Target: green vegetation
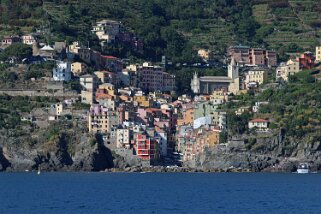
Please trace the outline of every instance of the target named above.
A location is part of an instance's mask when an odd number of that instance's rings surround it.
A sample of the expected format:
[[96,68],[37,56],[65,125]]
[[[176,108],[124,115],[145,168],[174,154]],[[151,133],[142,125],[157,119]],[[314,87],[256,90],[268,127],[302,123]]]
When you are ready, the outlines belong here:
[[29,80],[32,78],[38,79],[42,77],[49,76],[51,76],[51,72],[54,66],[54,62],[52,61],[48,61],[40,64],[32,64],[24,74],[24,78],[25,80]]
[[90,104],[83,103],[79,102],[75,103],[73,103],[72,106],[73,106],[75,110],[88,110],[90,108]]
[[20,96],[13,97],[6,95],[0,95],[0,129],[3,128],[12,129],[22,124],[20,114],[22,112],[31,112],[32,109],[41,107],[45,107],[50,105],[58,101],[54,99],[56,98],[42,97],[33,97],[35,98]]
[[[225,52],[225,48],[230,45],[241,44],[257,46],[265,46],[281,52],[281,59],[287,51],[298,51],[302,49],[311,49],[320,42],[321,27],[319,15],[321,11],[317,1],[306,2],[302,0],[274,0],[270,1],[262,0],[204,0],[200,1],[188,0],[95,0],[90,1],[86,0],[79,1],[73,0],[28,0],[24,1],[16,0],[1,0],[0,5],[0,31],[2,35],[20,34],[38,29],[44,30],[40,40],[46,42],[50,42],[60,40],[69,42],[77,40],[85,44],[89,43],[94,49],[98,49],[106,54],[111,54],[122,58],[147,59],[158,62],[163,54],[174,62],[184,62],[193,61],[197,58],[195,48],[211,48],[216,54]],[[101,49],[97,39],[90,31],[96,20],[107,19],[120,20],[124,25],[127,31],[132,32],[144,40],[144,52],[138,52],[125,44],[114,44],[108,45]]]
[[19,43],[17,43],[11,45],[2,52],[0,52],[0,61],[5,61],[9,59],[11,57],[15,57],[19,60],[21,60],[24,58],[28,57],[32,55],[32,48],[28,45],[23,44]]
[[[291,78],[291,82],[280,89],[267,89],[255,96],[249,94],[237,96],[234,98],[239,102],[228,103],[223,108],[229,112],[228,117],[229,133],[234,134],[240,134],[248,132],[247,125],[247,121],[253,117],[269,119],[270,123],[268,128],[273,129],[283,129],[288,136],[292,136],[297,138],[301,138],[307,135],[312,135],[321,139],[321,128],[320,124],[321,120],[321,99],[319,95],[321,91],[321,82],[316,81],[315,75],[316,71],[303,71]],[[258,113],[245,113],[239,116],[234,115],[234,111],[241,106],[250,106],[254,105],[256,101],[269,101],[269,104],[261,106]]]

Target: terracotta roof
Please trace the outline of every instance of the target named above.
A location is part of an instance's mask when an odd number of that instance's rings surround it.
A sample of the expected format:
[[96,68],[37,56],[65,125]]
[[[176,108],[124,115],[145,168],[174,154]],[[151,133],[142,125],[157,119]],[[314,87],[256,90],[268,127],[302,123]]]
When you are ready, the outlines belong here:
[[256,118],[257,119],[253,119],[250,121],[248,122],[268,122],[268,120]]
[[103,55],[100,57],[108,59],[113,59],[118,60],[118,58],[113,56],[103,56]]

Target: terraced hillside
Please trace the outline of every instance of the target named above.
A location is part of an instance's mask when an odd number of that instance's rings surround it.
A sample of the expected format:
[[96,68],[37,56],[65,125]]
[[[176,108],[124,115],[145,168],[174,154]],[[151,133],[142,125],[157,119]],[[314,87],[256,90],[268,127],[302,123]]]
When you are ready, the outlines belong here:
[[[70,41],[74,40],[89,41],[95,40],[90,32],[91,26],[95,21],[105,18],[113,19],[122,21],[126,28],[144,39],[147,51],[143,57],[159,59],[162,54],[181,60],[194,57],[188,52],[200,48],[209,48],[222,53],[228,45],[241,44],[268,47],[283,52],[305,49],[313,50],[315,45],[320,43],[321,29],[321,6],[320,1],[308,0],[197,0],[93,0],[28,0],[24,1],[18,0],[0,0],[0,37],[5,35],[20,34],[37,30],[41,30],[44,40],[49,41],[60,39]],[[188,56],[179,57],[184,54]]]
[[300,47],[313,49],[314,46],[320,42],[321,30],[321,20],[319,15],[321,11],[320,1],[312,1],[293,0],[289,1],[283,1],[284,5],[281,7],[273,7],[268,3],[263,3],[252,5],[254,16],[257,22],[259,22],[262,27],[274,29],[267,37],[263,39],[265,43],[272,47],[277,49],[281,45],[288,45],[292,43],[296,44]]

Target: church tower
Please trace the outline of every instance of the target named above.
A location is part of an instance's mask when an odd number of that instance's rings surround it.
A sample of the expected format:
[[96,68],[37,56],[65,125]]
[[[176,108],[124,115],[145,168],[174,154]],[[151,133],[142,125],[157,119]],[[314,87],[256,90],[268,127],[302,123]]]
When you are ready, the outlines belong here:
[[200,92],[200,81],[196,72],[195,72],[192,80],[191,81],[191,89],[194,94],[199,94]]
[[232,58],[231,62],[228,67],[228,77],[232,79],[232,81],[229,85],[229,91],[235,94],[240,91],[240,84],[239,71],[239,67],[234,58]]
[[239,78],[239,67],[234,58],[232,58],[231,62],[228,66],[228,77],[232,79],[233,80],[237,78]]

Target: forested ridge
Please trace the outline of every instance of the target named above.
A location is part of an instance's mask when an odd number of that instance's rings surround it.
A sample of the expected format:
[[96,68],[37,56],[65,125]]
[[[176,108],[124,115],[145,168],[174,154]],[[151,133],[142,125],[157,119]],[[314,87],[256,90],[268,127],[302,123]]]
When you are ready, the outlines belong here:
[[225,52],[226,46],[239,44],[270,48],[278,51],[281,58],[287,52],[311,49],[318,43],[321,32],[321,21],[318,15],[321,11],[321,7],[316,1],[282,0],[254,0],[250,1],[244,0],[119,0],[44,0],[0,0],[0,36],[34,32],[38,29],[45,32],[43,40],[48,41],[62,40],[71,41],[78,40],[86,43],[90,42],[91,46],[99,48],[97,40],[90,30],[96,21],[106,18],[121,21],[127,30],[142,38],[144,42],[144,53],[138,53],[123,45],[116,44],[102,51],[121,57],[135,57],[155,61],[159,61],[164,54],[174,62],[184,62],[195,61],[195,50],[202,48],[208,48],[214,51],[219,55]]

